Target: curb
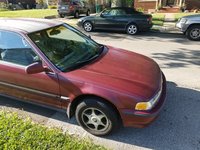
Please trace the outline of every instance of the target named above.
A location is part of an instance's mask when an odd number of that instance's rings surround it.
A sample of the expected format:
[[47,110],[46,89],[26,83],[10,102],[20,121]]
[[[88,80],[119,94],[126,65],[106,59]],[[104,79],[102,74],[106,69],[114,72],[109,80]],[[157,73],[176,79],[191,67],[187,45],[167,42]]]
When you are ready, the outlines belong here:
[[51,16],[45,16],[44,19],[55,19],[59,17],[57,15],[53,15]]

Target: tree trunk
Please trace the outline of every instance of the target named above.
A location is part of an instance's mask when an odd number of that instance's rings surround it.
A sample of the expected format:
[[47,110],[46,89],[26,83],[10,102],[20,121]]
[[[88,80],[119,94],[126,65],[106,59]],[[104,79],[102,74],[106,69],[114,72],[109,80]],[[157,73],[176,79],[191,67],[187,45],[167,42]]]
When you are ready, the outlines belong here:
[[112,7],[121,7],[122,5],[122,1],[120,0],[112,0],[111,8]]

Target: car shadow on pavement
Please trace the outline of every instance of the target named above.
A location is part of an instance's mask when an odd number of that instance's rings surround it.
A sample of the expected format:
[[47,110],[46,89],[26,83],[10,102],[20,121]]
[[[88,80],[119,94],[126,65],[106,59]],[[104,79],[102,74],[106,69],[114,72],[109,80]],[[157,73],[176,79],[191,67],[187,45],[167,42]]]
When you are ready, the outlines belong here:
[[[109,32],[102,30],[97,30],[93,32],[88,33],[93,37],[93,36],[97,36],[100,40],[102,38],[106,38],[116,40],[121,40],[123,39],[136,40],[153,41],[158,40],[159,37],[159,42],[166,42],[166,40],[170,42],[174,42],[179,43],[186,45],[191,45],[198,42],[199,41],[191,41],[186,38],[182,33],[166,33],[154,31],[153,30],[146,32],[141,32],[136,35],[128,35],[124,32],[118,31],[109,31]],[[82,30],[85,34],[89,34],[86,32],[85,32]]]
[[200,67],[200,53],[199,49],[195,50],[196,49],[191,50],[183,48],[179,48],[179,49],[172,50],[167,53],[153,53],[152,56],[155,59],[163,61],[162,65],[160,66],[163,68],[174,68],[187,67],[191,65],[193,65],[199,67]]
[[178,87],[174,82],[168,82],[167,84],[168,88],[166,101],[165,106],[158,119],[152,124],[149,127],[141,129],[129,128],[122,128],[119,132],[109,136],[108,139],[131,145],[153,149],[177,149],[175,150],[184,149],[200,149],[200,116],[199,118],[200,110],[200,91],[193,89],[189,89],[182,87]]

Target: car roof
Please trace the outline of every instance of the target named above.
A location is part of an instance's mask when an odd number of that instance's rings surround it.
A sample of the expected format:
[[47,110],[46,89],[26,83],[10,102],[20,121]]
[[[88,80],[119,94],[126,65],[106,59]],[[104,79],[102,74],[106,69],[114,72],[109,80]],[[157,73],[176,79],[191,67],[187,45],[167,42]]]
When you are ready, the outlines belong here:
[[0,21],[0,29],[8,30],[13,31],[24,32],[28,33],[35,32],[41,30],[42,30],[56,26],[63,24],[63,22],[53,20],[45,19],[41,19],[25,18],[14,18],[16,19],[8,18],[1,18]]

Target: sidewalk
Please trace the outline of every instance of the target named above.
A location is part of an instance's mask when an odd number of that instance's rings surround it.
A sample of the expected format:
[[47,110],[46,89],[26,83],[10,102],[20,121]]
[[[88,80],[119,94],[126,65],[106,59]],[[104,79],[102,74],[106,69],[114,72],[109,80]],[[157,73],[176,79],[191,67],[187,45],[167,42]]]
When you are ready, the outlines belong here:
[[180,33],[180,31],[175,27],[176,23],[174,13],[166,13],[165,16],[165,18],[163,26],[158,26],[154,25],[152,29],[155,31],[156,30],[163,33]]

